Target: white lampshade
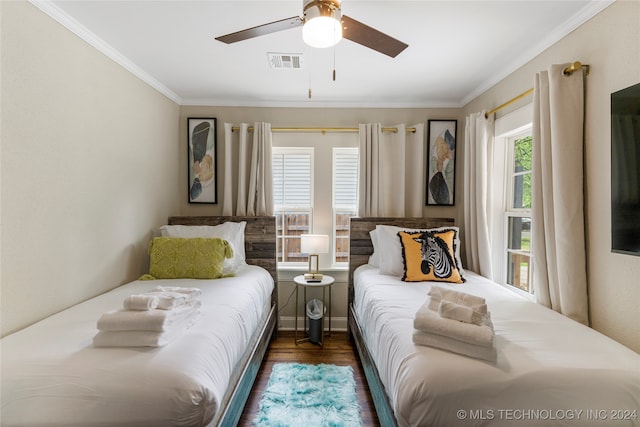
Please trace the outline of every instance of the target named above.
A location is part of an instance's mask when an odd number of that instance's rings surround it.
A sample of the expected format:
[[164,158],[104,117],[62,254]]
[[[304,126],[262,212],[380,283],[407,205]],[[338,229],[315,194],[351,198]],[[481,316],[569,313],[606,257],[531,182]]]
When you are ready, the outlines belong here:
[[321,234],[301,234],[301,253],[314,254],[328,253],[329,249],[329,236]]
[[303,38],[304,42],[310,46],[318,48],[323,48],[330,47],[338,43],[342,38],[342,31],[341,14],[338,1],[328,2],[321,2],[305,1],[304,15]]

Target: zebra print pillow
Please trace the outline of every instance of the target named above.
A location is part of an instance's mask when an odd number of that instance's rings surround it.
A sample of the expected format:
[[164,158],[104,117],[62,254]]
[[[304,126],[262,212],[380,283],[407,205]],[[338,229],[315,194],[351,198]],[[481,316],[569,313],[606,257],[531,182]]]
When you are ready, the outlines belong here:
[[398,234],[401,231],[412,233],[425,232],[423,231],[438,232],[453,230],[455,231],[454,245],[456,265],[461,275],[465,275],[460,257],[460,251],[459,228],[454,226],[442,227],[427,229],[421,229],[392,226],[380,224],[376,226],[377,238],[377,247],[374,246],[374,251],[378,252],[379,270],[380,274],[402,277],[404,273],[404,261],[402,257],[402,249],[401,240]]
[[456,264],[454,243],[455,239],[455,229],[445,231],[427,231],[412,233],[403,231],[398,233],[402,247],[402,254],[404,265],[404,273],[402,280],[407,282],[434,281],[461,283],[465,281]]

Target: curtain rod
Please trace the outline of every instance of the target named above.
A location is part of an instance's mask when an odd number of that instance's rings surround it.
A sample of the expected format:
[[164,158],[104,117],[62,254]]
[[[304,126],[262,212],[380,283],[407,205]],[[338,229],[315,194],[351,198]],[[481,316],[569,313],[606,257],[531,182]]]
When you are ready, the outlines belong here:
[[[273,127],[272,130],[274,132],[321,132],[324,134],[328,132],[344,132],[348,133],[359,132],[359,128],[347,127]],[[382,132],[390,132],[397,133],[399,128],[394,127],[381,127]],[[405,131],[408,132],[415,133],[417,129],[412,127],[410,128],[406,128]],[[236,126],[232,127],[232,131],[238,131],[240,128]],[[253,131],[253,126],[249,126],[248,129],[249,131]]]
[[[526,91],[520,94],[506,102],[494,108],[485,114],[485,118],[487,118],[491,115],[504,108],[525,97],[533,93],[534,88],[531,88]],[[567,76],[572,74],[574,72],[583,68],[585,69],[585,75],[589,75],[590,67],[588,64],[583,64],[578,61],[574,62],[563,70],[563,75]]]

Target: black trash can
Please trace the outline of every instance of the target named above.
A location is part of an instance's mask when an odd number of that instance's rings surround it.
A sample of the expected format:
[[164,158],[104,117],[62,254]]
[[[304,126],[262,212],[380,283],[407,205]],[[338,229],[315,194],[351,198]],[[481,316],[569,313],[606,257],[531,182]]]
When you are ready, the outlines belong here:
[[306,308],[309,325],[309,340],[310,342],[318,344],[322,342],[323,325],[323,319],[324,309],[323,302],[318,299],[313,299],[308,302]]

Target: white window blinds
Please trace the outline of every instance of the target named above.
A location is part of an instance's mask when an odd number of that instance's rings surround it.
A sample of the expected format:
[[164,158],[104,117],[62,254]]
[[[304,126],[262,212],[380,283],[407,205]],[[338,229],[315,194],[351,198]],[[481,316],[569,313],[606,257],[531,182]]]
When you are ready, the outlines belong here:
[[335,209],[357,210],[358,165],[358,148],[334,148],[334,180],[333,203]]
[[288,149],[289,150],[279,150],[274,147],[272,155],[273,163],[274,204],[276,210],[300,208],[310,208],[312,204],[312,153]]

